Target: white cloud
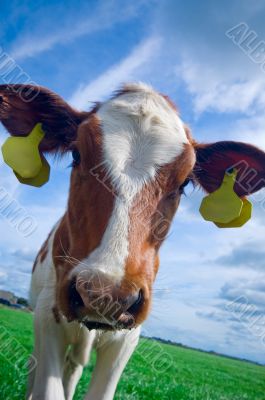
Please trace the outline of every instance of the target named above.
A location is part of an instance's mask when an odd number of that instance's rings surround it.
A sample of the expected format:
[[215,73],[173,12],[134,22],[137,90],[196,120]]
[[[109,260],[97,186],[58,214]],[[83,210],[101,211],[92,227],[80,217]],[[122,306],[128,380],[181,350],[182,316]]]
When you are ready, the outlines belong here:
[[233,128],[233,136],[235,140],[242,140],[253,144],[265,150],[265,134],[264,136],[265,128],[265,116],[263,112],[257,114],[249,117],[243,116],[235,121]]
[[161,44],[160,38],[156,37],[152,37],[143,41],[135,48],[132,51],[128,56],[119,63],[111,67],[105,72],[86,86],[82,86],[77,89],[69,101],[73,106],[81,109],[86,108],[89,100],[97,101],[102,99],[107,96],[122,83],[127,80],[133,79],[136,73],[154,58]]
[[0,280],[0,288],[7,288],[20,295],[28,296],[29,285],[33,261],[39,249],[57,220],[64,214],[64,207],[60,204],[60,200],[55,197],[51,197],[51,200],[43,206],[37,206],[30,204],[20,204],[28,210],[30,217],[37,221],[37,229],[31,236],[24,237],[14,224],[10,224],[8,218],[3,218],[0,214],[0,228],[1,236],[1,251]]
[[252,30],[256,32],[257,38],[255,44],[265,40],[265,30],[260,18],[262,9],[264,12],[264,2],[250,9],[248,0],[233,0],[232,2],[220,3],[205,2],[195,11],[197,6],[191,7],[180,1],[167,0],[159,5],[154,22],[154,30],[166,39],[167,46],[162,49],[163,53],[160,57],[164,60],[171,59],[171,68],[175,70],[175,78],[180,84],[184,84],[197,117],[206,111],[221,113],[253,113],[258,109],[263,111],[265,103],[264,98],[264,91],[265,87],[264,80],[265,74],[261,67],[261,63],[255,63],[252,59],[252,47],[247,52],[237,45],[226,35],[227,31],[242,21]]
[[38,26],[42,23],[32,26],[31,31],[20,38],[13,46],[11,55],[14,59],[18,60],[34,56],[51,49],[57,45],[61,44],[65,45],[73,41],[82,36],[87,35],[111,28],[118,23],[126,21],[136,16],[138,10],[144,3],[142,0],[134,3],[127,4],[118,0],[111,0],[107,2],[100,2],[94,11],[90,4],[82,7],[82,13],[78,10],[82,17],[81,21],[77,13],[74,13],[69,20],[69,14],[66,14],[67,24],[63,18],[61,24],[58,25],[62,28],[57,29],[58,24],[58,20],[53,14],[53,10],[48,7],[43,9],[43,13],[49,14],[49,19],[47,25],[38,30]]
[[[251,76],[244,81],[229,77],[219,74],[217,70],[213,72],[213,68],[198,64],[195,60],[185,61],[176,70],[177,75],[184,81],[187,89],[193,97],[194,110],[196,114],[200,114],[206,111],[214,111],[220,113],[233,113],[235,112],[248,113],[257,106],[264,106],[264,92],[265,86],[264,81],[264,77],[258,76]],[[203,70],[204,78],[200,77]]]

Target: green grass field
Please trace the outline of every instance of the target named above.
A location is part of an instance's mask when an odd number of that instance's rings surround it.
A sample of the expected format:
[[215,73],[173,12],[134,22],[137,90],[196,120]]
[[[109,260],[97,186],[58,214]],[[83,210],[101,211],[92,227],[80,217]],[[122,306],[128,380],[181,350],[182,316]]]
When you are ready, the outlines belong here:
[[[180,347],[164,344],[147,339],[142,339],[139,346],[128,365],[119,384],[115,399],[124,400],[128,399],[137,400],[213,400],[265,400],[265,368],[246,362],[234,360]],[[0,307],[0,400],[22,400],[24,397],[26,381],[26,373],[25,362],[32,349],[33,338],[32,333],[32,314]],[[95,360],[94,354],[90,365],[86,368],[78,387],[74,400],[81,400],[86,391]]]

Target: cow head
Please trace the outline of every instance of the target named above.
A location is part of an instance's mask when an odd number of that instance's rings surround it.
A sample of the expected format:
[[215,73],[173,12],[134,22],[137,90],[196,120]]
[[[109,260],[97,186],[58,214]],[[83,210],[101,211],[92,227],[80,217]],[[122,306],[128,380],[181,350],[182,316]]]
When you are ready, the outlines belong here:
[[[112,329],[133,327],[143,322],[149,312],[152,296],[152,287],[159,265],[158,251],[168,231],[185,186],[191,180],[200,184],[206,191],[211,192],[219,187],[226,170],[237,164],[238,176],[235,191],[241,196],[252,193],[264,186],[265,153],[253,146],[244,143],[224,142],[200,145],[195,142],[169,99],[143,84],[132,84],[126,86],[109,100],[97,105],[89,112],[79,112],[73,109],[58,96],[44,88],[19,85],[0,86],[0,119],[12,135],[27,135],[37,122],[41,122],[46,136],[39,146],[42,152],[73,152],[73,161],[68,208],[55,234],[53,255],[56,272],[56,299],[59,310],[70,320],[80,320],[90,328]],[[256,170],[250,181],[248,171]],[[27,101],[27,92],[32,97],[32,101]]]

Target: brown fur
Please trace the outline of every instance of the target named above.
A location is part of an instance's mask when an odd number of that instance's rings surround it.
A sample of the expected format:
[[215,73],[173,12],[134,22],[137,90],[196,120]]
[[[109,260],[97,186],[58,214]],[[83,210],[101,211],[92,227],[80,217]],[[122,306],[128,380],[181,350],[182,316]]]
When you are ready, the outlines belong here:
[[152,286],[158,270],[159,264],[158,251],[166,236],[170,227],[172,220],[179,205],[181,194],[181,186],[191,172],[195,161],[194,151],[190,145],[186,145],[184,152],[171,163],[161,168],[158,173],[156,180],[145,187],[136,197],[133,208],[131,211],[129,238],[129,256],[125,266],[126,275],[124,279],[125,282],[132,282],[137,287],[142,289],[145,301],[136,318],[136,322],[139,324],[145,320],[151,307],[152,291]]
[[[36,86],[16,84],[18,85],[0,85],[0,97],[1,101],[0,112],[0,119],[11,135],[20,136],[24,136],[28,135],[35,125],[40,122],[45,133],[45,140],[40,143],[40,151],[63,151],[67,149],[69,145],[75,137],[79,124],[88,116],[88,112],[79,112],[70,106],[58,95],[45,88]],[[32,99],[32,101],[27,101],[27,98]]]
[[265,172],[264,168],[265,162],[265,155],[263,151],[252,145],[239,142],[224,141],[211,144],[199,144],[195,145],[197,162],[194,171],[196,178],[207,192],[212,192],[219,187],[224,177],[225,171],[235,166],[238,171],[237,180],[234,189],[237,194],[241,197],[256,192],[265,186]]
[[57,287],[57,298],[59,306],[69,318],[73,317],[71,308],[69,310],[69,271],[79,262],[89,255],[99,244],[106,228],[113,208],[114,198],[112,191],[106,188],[112,188],[110,182],[106,181],[106,187],[101,184],[100,179],[104,178],[104,169],[97,170],[98,176],[94,176],[90,173],[90,169],[94,166],[102,163],[101,150],[101,134],[98,119],[93,113],[90,118],[80,126],[77,140],[73,145],[79,149],[82,161],[80,165],[74,168],[72,172],[69,198],[67,211],[55,235],[53,255],[57,273],[58,284]]

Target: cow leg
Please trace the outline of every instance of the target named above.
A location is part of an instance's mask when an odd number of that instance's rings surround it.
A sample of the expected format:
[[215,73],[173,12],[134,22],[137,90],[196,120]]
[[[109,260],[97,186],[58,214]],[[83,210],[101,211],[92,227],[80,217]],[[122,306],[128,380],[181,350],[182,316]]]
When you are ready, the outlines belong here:
[[[34,383],[36,367],[35,363],[36,357],[35,352],[34,350],[29,360],[29,370],[27,386],[26,400],[31,400],[32,398],[32,394]],[[34,365],[31,366],[31,362],[34,362]]]
[[66,400],[72,400],[75,392],[76,387],[81,376],[83,371],[83,367],[88,363],[94,340],[95,336],[95,331],[90,332],[84,327],[79,330],[78,342],[72,345],[66,357],[64,367],[63,378],[63,382],[65,397]]
[[63,378],[63,382],[65,398],[67,400],[72,400],[77,384],[82,375],[83,369],[83,365],[78,363],[73,359],[71,354],[68,354],[68,355],[65,362]]
[[97,359],[95,369],[94,369],[89,390],[84,400],[112,400],[121,375],[138,343],[140,332],[140,327],[131,331],[111,333],[104,333],[97,349]]
[[34,324],[35,336],[35,349],[34,351],[37,362],[32,393],[32,400],[65,400],[62,380],[62,376],[65,354],[67,347],[64,332],[64,328],[62,324],[55,321],[50,305],[51,293],[47,290],[43,290],[38,300],[35,312]]

